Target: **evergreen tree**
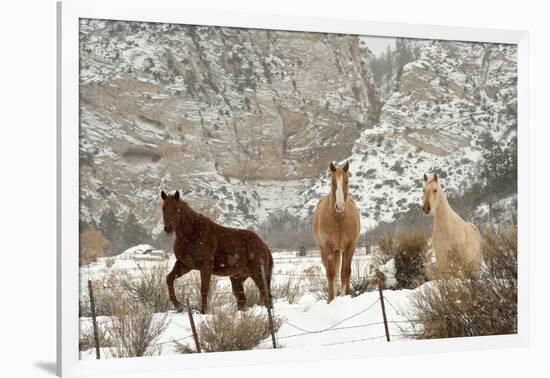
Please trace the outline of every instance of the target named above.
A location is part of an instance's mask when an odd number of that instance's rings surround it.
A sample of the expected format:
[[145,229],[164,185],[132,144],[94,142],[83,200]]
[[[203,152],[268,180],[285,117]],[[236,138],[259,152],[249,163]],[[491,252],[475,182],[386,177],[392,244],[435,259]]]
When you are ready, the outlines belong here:
[[119,250],[123,245],[120,230],[120,224],[117,218],[112,209],[107,209],[109,210],[104,211],[100,218],[98,228],[103,236],[111,243],[112,250],[107,252],[109,254],[117,254],[123,251]]
[[135,213],[130,212],[126,221],[122,237],[125,249],[135,245],[147,243],[151,242],[150,238],[148,234],[143,227],[139,222],[134,214]]
[[509,142],[505,143],[496,141],[489,132],[487,132],[481,135],[479,144],[482,149],[484,163],[482,168],[483,182],[483,188],[485,192],[485,199],[491,206],[495,199],[517,192],[517,137],[513,137]]
[[404,66],[418,57],[414,53],[415,49],[412,42],[406,39],[398,38],[396,41],[395,59],[396,73],[394,91],[400,91],[400,82]]

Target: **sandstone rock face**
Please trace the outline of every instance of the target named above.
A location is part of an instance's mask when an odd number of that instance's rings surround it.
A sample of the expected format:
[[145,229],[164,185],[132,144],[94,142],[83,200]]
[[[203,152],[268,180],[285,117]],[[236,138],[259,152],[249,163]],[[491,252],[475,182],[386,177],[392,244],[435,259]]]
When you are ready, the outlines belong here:
[[361,132],[378,124],[381,104],[368,67],[363,63],[357,36],[127,22],[82,20],[80,25],[81,77],[80,95],[81,207],[82,218],[89,222],[98,221],[103,212],[111,208],[121,220],[133,212],[146,229],[158,235],[161,224],[159,190],[181,190],[194,207],[227,224],[239,226],[252,226],[264,218],[270,209],[279,207],[290,193],[296,198],[323,172],[330,161],[348,158]]
[[363,231],[381,221],[388,221],[420,203],[422,175],[427,172],[439,172],[448,193],[458,193],[478,178],[483,159],[479,136],[488,131],[498,142],[506,143],[517,134],[517,49],[511,45],[432,41],[419,41],[419,56],[403,67],[399,82],[385,83],[383,105],[373,79],[365,49],[361,47],[357,36],[93,20],[82,20],[80,34],[81,66],[80,121],[81,219],[96,224],[107,210],[123,222],[131,213],[154,238],[162,233],[160,190],[178,190],[193,207],[223,224],[254,229],[271,214],[284,209],[307,222],[319,198],[329,190],[328,162],[351,160],[350,192],[361,210]]

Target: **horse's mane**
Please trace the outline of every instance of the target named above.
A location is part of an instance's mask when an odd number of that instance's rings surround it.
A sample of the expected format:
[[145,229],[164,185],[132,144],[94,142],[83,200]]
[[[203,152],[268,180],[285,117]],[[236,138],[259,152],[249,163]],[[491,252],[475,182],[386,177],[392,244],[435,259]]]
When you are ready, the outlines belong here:
[[180,217],[180,223],[190,223],[194,224],[201,223],[205,223],[217,225],[218,224],[207,216],[200,213],[191,208],[191,207],[187,202],[183,200],[179,200],[177,203],[178,208],[181,210]]

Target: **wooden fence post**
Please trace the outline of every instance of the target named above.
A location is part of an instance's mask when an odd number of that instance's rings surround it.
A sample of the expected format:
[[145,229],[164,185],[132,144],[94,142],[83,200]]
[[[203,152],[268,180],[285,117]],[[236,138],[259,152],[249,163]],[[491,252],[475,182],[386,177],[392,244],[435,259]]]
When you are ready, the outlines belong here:
[[96,359],[100,359],[99,339],[98,335],[98,331],[96,317],[95,306],[95,302],[93,292],[92,284],[91,280],[88,280],[88,287],[90,303],[91,308],[92,320],[94,338],[94,342],[96,351]]
[[385,307],[383,292],[384,279],[384,275],[381,271],[377,271],[376,275],[377,279],[379,293],[381,306],[386,337],[387,342],[390,342],[390,337]]
[[186,298],[187,310],[194,339],[197,353],[201,353],[201,349],[198,336],[195,325],[189,300],[190,299]]
[[264,301],[266,305],[268,313],[269,323],[271,332],[273,349],[277,349],[276,342],[274,326],[271,309],[272,307],[272,302],[271,293],[268,289],[267,278],[266,279],[265,268],[262,260],[261,259],[260,265],[263,283],[264,289]]

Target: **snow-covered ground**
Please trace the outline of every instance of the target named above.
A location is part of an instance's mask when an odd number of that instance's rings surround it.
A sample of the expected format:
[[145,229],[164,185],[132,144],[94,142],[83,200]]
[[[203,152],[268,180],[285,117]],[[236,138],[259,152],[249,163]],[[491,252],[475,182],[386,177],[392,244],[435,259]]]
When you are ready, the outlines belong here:
[[[274,253],[274,265],[272,286],[288,282],[289,278],[298,280],[303,287],[293,304],[283,299],[274,299],[274,314],[284,320],[277,333],[278,347],[285,348],[330,345],[344,343],[369,343],[386,342],[379,295],[377,290],[364,293],[354,297],[346,296],[337,297],[330,305],[315,292],[310,291],[311,279],[317,278],[324,281],[324,272],[318,251],[309,251],[306,257],[298,257],[295,252],[282,252]],[[164,261],[149,261],[135,260],[134,256],[139,255],[149,248],[146,244],[132,248],[107,262],[109,258],[101,258],[96,262],[81,268],[81,300],[88,301],[86,283],[88,279],[107,284],[121,273],[137,276],[142,271],[161,266],[168,271],[173,266],[173,256]],[[411,295],[415,290],[384,290],[385,304],[392,341],[403,340],[408,329],[407,317]],[[157,342],[162,349],[161,355],[177,354],[174,340],[194,346],[187,313],[167,312],[168,327]],[[355,254],[352,269],[352,275],[368,276],[373,273],[375,261],[371,255],[367,256],[364,249],[358,249]],[[228,278],[219,278],[215,289],[230,292],[230,283]],[[387,264],[379,268],[389,276],[396,274],[392,259]],[[81,331],[89,330],[92,323],[90,317],[81,317]],[[80,353],[82,359],[95,359],[95,350],[89,349]],[[258,345],[258,349],[272,348],[270,336]],[[211,314],[203,315],[196,313],[193,318],[198,325]],[[104,325],[112,321],[110,317],[100,316],[97,323]],[[266,311],[264,307],[254,306],[246,311],[261,313]],[[388,288],[396,282],[391,277],[385,282]],[[102,350],[102,355],[108,358],[110,355],[108,350]],[[228,301],[234,304],[235,300],[230,294]],[[166,314],[160,313],[156,317],[161,318]]]

